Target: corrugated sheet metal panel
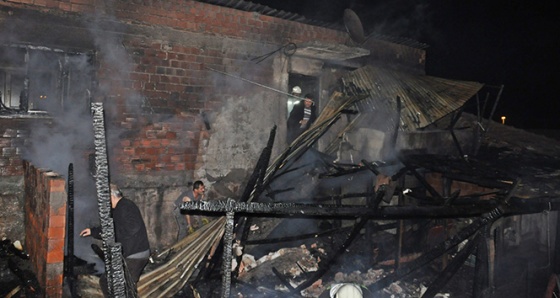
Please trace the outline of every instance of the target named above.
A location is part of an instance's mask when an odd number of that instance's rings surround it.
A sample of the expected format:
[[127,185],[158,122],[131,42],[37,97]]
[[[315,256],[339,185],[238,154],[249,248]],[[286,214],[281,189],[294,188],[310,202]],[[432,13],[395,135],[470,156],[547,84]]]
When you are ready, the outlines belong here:
[[367,66],[349,73],[342,78],[344,93],[351,95],[360,95],[367,94],[368,98],[360,102],[357,108],[364,114],[373,112],[378,115],[383,115],[388,126],[380,129],[391,129],[396,119],[390,119],[396,115],[397,95],[401,98],[402,106],[399,129],[406,131],[411,131],[425,127],[450,113],[459,109],[482,88],[483,84],[476,82],[452,80],[422,75],[413,75],[372,66]]
[[[302,23],[326,28],[341,31],[347,31],[346,27],[342,23],[329,22],[318,20],[310,19],[298,14],[281,10],[277,10],[265,5],[243,0],[196,0],[196,1],[245,11],[256,12],[266,15],[283,19]],[[395,37],[387,36],[376,33],[372,33],[365,38],[368,39],[377,39],[421,49],[429,47],[425,44],[405,37]]]

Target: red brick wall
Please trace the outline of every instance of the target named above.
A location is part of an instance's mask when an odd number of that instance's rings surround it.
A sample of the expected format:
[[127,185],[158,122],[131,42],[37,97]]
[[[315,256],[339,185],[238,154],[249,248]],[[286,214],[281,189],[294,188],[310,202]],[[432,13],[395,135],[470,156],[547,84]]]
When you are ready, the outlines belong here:
[[22,119],[6,118],[0,118],[0,204],[2,207],[0,211],[0,235],[12,240],[24,240],[21,236],[25,234],[24,226],[23,207],[23,167],[21,154],[24,147],[27,134],[25,127],[25,123]]
[[33,269],[41,286],[45,293],[45,297],[62,297],[63,269],[66,217],[66,201],[65,180],[52,172],[47,172],[43,169],[39,169],[24,161],[25,181],[25,194],[26,248],[30,256]]
[[170,171],[194,170],[198,149],[198,140],[200,136],[200,128],[195,128],[189,123],[197,123],[193,118],[197,116],[189,115],[191,116],[180,116],[176,119],[183,119],[165,122],[147,123],[143,125],[136,132],[134,137],[120,140],[120,147],[113,152],[117,157],[117,162],[125,172]]
[[0,172],[0,176],[19,176],[23,174],[21,155],[21,150],[24,144],[26,134],[25,129],[24,121],[20,119],[6,118],[0,118]]
[[[220,109],[226,96],[231,95],[248,94],[247,88],[239,89],[234,85],[217,85],[214,77],[221,76],[208,68],[239,74],[243,67],[251,67],[250,71],[243,72],[243,78],[269,86],[277,85],[271,60],[267,60],[255,67],[254,63],[248,66],[249,56],[263,54],[272,48],[289,41],[299,43],[314,41],[337,43],[343,44],[348,38],[347,33],[257,14],[193,1],[168,1],[158,0],[142,1],[128,0],[110,1],[88,0],[13,0],[4,2],[0,5],[37,10],[61,16],[95,12],[110,20],[114,18],[136,30],[136,34],[116,33],[123,41],[116,48],[126,52],[118,60],[130,60],[130,67],[125,69],[103,56],[105,52],[100,50],[96,61],[98,85],[103,87],[95,100],[106,100],[111,105],[117,104],[121,108],[108,114],[109,133],[117,131],[127,133],[119,135],[118,139],[111,138],[111,159],[118,161],[112,167],[121,173],[140,174],[149,171],[194,171],[198,153],[198,144],[202,131],[199,116],[200,111],[215,111]],[[239,49],[212,42],[194,46],[188,38],[182,37],[184,33],[196,34],[216,40],[225,38],[247,44]],[[133,97],[137,98],[134,111],[127,103]],[[147,28],[159,30],[142,32]]]
[[228,37],[248,39],[263,42],[278,42],[285,38],[289,38],[291,42],[318,41],[344,43],[348,38],[347,33],[276,18],[252,12],[247,12],[194,1],[178,0],[151,0],[147,1],[127,0],[112,1],[90,0],[7,0],[5,5],[10,5],[16,7],[26,7],[48,12],[56,12],[97,13],[115,16],[119,20],[132,20],[152,26],[157,25],[185,31],[219,35]]

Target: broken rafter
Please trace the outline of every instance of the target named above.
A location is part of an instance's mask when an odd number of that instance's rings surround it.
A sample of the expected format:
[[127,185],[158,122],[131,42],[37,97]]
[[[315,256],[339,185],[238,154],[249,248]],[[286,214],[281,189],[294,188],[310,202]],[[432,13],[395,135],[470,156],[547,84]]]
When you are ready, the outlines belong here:
[[287,149],[277,158],[276,158],[268,168],[265,176],[263,180],[263,188],[268,187],[279,170],[289,168],[289,165],[294,162],[322,136],[339,119],[343,112],[356,103],[365,98],[365,96],[356,96],[349,99],[344,97],[341,93],[335,92],[331,97],[330,101],[310,128],[305,131],[293,141]]
[[409,172],[413,174],[415,177],[422,185],[432,196],[436,201],[441,202],[445,201],[444,200],[442,196],[425,180],[424,176],[423,176],[418,173],[416,168],[409,167]]
[[319,197],[313,198],[313,201],[321,202],[328,201],[340,200],[344,199],[362,197],[368,197],[376,194],[373,192],[365,192],[363,193],[349,193],[324,197]]
[[299,240],[309,239],[314,238],[340,233],[349,230],[349,228],[337,228],[335,229],[331,229],[326,231],[315,233],[311,233],[294,236],[277,238],[258,239],[254,240],[248,240],[244,243],[247,245],[255,245],[275,243],[288,242]]
[[[276,133],[276,126],[274,126],[269,135],[267,145],[263,150],[252,174],[241,198],[242,203],[253,199],[257,200],[263,191],[263,186],[262,182],[269,162]],[[247,240],[249,233],[249,228],[252,223],[251,218],[243,217],[238,220],[238,229],[241,235],[240,241],[243,243]],[[241,264],[241,256],[237,256],[237,265],[234,271],[235,273],[239,272],[239,267]]]
[[421,296],[426,298],[430,297],[434,297],[449,281],[460,268],[476,248],[481,239],[483,239],[480,232],[475,235],[473,239],[469,240],[466,246],[457,253],[450,264],[448,264],[442,273],[429,285],[427,291]]
[[[226,212],[249,213],[260,215],[279,215],[307,217],[345,217],[349,218],[364,217],[371,219],[399,219],[422,218],[441,218],[474,217],[492,211],[496,205],[473,206],[382,206],[377,209],[368,209],[361,205],[308,204],[296,203],[249,203],[237,202],[232,199],[215,201],[196,201],[186,202],[181,206],[182,210],[191,211],[196,210],[206,212],[215,212],[222,213]],[[500,207],[504,215],[525,214],[537,213],[546,210],[560,210],[560,198],[520,199],[522,198],[511,197],[508,202]]]
[[424,266],[432,261],[474,234],[480,229],[492,223],[503,216],[503,211],[499,208],[495,208],[494,210],[481,216],[471,224],[460,231],[455,235],[437,245],[431,250],[412,262],[410,265],[405,268],[400,269],[385,277],[368,287],[371,291],[373,293],[388,286],[393,282],[400,279],[414,271]]
[[[111,212],[109,181],[109,166],[108,164],[103,103],[91,103],[91,110],[93,117],[94,141],[95,146],[96,186],[97,193],[98,209],[101,225],[101,235],[103,242],[104,259],[109,293],[114,297],[127,297],[127,292],[123,262],[121,244],[115,241],[115,234]],[[130,291],[134,297],[136,296],[134,291]]]
[[343,244],[332,256],[331,259],[322,266],[308,279],[304,282],[299,285],[295,290],[298,292],[310,286],[314,283],[326,273],[339,257],[341,255],[347,250],[350,245],[358,235],[367,222],[367,218],[360,218],[358,222],[353,227],[352,231]]

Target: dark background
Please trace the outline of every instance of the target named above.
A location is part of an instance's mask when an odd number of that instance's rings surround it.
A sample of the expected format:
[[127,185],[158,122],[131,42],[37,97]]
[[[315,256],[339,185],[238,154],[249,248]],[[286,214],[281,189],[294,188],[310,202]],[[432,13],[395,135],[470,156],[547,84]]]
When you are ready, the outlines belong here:
[[507,116],[506,124],[525,129],[559,129],[558,102],[560,57],[559,53],[560,35],[560,1],[495,1],[393,0],[258,0],[252,1],[275,8],[300,14],[310,19],[343,24],[343,13],[346,8],[352,9],[360,18],[366,35],[374,33],[398,37],[405,37],[428,44],[426,74],[451,79],[475,81],[494,86],[504,85],[503,93],[493,118],[499,122],[500,116]]

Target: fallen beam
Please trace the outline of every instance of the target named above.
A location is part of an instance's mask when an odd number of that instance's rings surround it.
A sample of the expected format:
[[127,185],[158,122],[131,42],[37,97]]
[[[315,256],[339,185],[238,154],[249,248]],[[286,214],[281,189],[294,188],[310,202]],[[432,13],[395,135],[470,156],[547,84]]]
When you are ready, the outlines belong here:
[[[424,218],[442,218],[475,217],[496,209],[496,205],[476,206],[382,206],[377,209],[368,209],[361,205],[308,204],[298,203],[268,203],[246,202],[237,202],[232,199],[227,200],[207,201],[196,201],[186,202],[181,206],[181,210],[220,213],[233,212],[265,216],[270,215],[280,215],[306,217],[341,217],[351,218],[364,217],[370,219],[401,219]],[[538,213],[547,210],[560,210],[560,198],[546,198],[524,199],[511,197],[506,204],[499,206],[505,217],[509,215]]]

